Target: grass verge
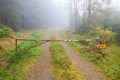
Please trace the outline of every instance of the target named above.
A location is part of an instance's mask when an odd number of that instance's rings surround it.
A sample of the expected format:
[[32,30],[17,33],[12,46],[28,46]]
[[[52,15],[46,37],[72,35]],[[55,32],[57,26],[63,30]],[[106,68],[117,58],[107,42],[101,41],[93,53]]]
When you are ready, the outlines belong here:
[[82,80],[82,78],[79,72],[75,70],[77,69],[74,68],[74,66],[71,61],[71,60],[66,53],[66,51],[63,47],[63,46],[59,44],[61,43],[51,43],[50,46],[50,50],[52,57],[52,62],[54,66],[55,80]]
[[[108,77],[109,80],[120,80],[120,74],[119,76],[120,72],[120,67],[119,69],[120,65],[120,53],[119,55],[120,51],[120,47],[115,45],[108,46],[106,49],[102,50],[94,51],[88,46],[83,45],[76,43],[71,42],[69,43],[68,43],[73,50],[77,52],[80,56],[82,56],[88,61],[92,62],[94,64],[103,72],[106,77]],[[89,36],[83,35],[73,34],[68,34],[64,32],[61,34],[63,38],[68,39],[85,39],[89,38]],[[69,37],[69,35],[73,36],[71,37]]]
[[[4,62],[7,64],[7,67],[5,67],[2,65],[0,65],[0,80],[26,80],[26,75],[25,77],[26,71],[30,70],[29,69],[32,65],[37,59],[39,57],[42,55],[42,51],[40,47],[41,46],[37,46],[31,49],[26,49],[28,48],[34,44],[37,44],[34,42],[24,42],[26,41],[23,42],[19,44],[19,49],[18,53],[15,54],[14,51],[15,53],[14,49],[10,51],[7,51],[10,53],[6,53],[6,50],[4,50],[0,51],[4,54],[4,58],[8,58],[7,59],[6,61],[8,62]],[[37,31],[29,33],[31,39],[32,38],[36,39],[38,38],[43,39],[44,37],[44,32],[40,31],[38,32]],[[3,58],[0,59],[1,61]]]

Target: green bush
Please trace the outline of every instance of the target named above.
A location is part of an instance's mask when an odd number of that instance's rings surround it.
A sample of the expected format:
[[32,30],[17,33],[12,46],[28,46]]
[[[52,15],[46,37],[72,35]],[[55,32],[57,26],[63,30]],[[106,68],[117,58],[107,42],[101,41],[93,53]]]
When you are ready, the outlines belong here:
[[97,36],[101,36],[104,40],[104,42],[110,43],[109,44],[114,42],[115,40],[114,39],[115,33],[108,29],[105,29],[101,26],[97,25],[94,29],[93,27],[92,30],[90,32],[91,35]]
[[9,36],[12,34],[13,30],[7,26],[2,25],[1,27],[0,25],[0,37]]

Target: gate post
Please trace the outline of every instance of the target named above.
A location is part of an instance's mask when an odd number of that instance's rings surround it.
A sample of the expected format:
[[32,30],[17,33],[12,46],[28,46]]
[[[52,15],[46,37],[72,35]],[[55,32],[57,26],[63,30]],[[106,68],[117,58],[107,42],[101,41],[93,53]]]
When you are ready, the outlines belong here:
[[15,51],[16,49],[15,53],[17,54],[18,48],[17,50],[18,40],[19,39],[15,39]]

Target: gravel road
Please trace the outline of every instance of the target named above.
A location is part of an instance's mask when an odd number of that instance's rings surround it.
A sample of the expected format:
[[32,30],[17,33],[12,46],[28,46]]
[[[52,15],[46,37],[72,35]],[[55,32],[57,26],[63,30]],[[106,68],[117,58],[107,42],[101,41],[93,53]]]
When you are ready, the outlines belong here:
[[[42,46],[43,54],[44,55],[40,57],[36,63],[35,62],[31,69],[27,72],[27,80],[54,80],[54,79],[52,71],[53,67],[51,63],[51,58],[49,50],[49,43],[44,43]],[[44,39],[49,39],[50,35],[48,32],[46,35],[46,38]]]
[[[93,65],[89,62],[86,61],[80,56],[75,52],[64,42],[60,42],[67,51],[68,55],[71,57],[72,61],[75,65],[78,71],[80,71],[80,74],[81,72],[84,76],[84,79],[87,80],[106,80],[105,76]],[[59,36],[60,35],[56,33],[56,38],[60,40],[61,40],[63,39]]]
[[[53,72],[52,74],[53,67],[51,61],[51,57],[49,49],[49,43],[46,43],[42,45],[43,52],[43,56],[40,57],[37,61],[27,73],[27,80],[55,80],[54,77]],[[66,50],[71,59],[75,66],[78,71],[82,74],[83,74],[84,79],[82,80],[107,80],[100,70],[95,67],[94,65],[89,62],[86,61],[80,56],[75,52],[64,42],[60,42]],[[60,34],[55,33],[56,35],[56,39],[62,40],[62,38],[58,35]],[[45,39],[49,39],[50,35],[49,33],[47,34]]]

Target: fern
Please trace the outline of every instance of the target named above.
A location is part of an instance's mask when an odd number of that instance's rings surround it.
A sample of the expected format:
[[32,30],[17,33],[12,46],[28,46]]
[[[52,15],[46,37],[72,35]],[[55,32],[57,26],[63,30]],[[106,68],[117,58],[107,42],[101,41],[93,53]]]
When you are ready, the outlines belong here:
[[3,25],[1,26],[0,27],[0,37],[9,36],[12,34],[13,30],[7,26]]

